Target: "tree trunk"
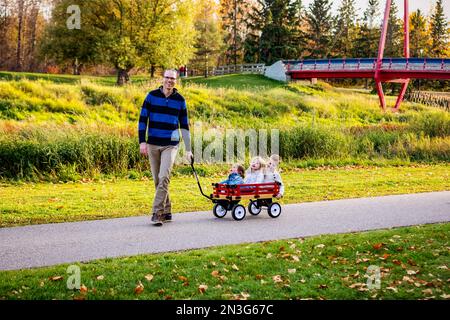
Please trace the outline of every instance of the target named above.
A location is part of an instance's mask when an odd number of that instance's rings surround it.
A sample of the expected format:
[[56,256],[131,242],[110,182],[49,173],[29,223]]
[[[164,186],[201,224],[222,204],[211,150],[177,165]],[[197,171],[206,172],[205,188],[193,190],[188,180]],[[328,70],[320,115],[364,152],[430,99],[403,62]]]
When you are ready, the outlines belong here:
[[31,71],[35,71],[36,61],[36,49],[37,27],[39,11],[39,8],[37,3],[33,3],[33,8],[32,6],[30,18],[31,18],[30,24],[31,30],[31,36],[29,48],[27,56],[28,58],[28,69]]
[[118,71],[118,75],[116,84],[119,86],[121,86],[125,84],[128,84],[130,80],[128,72],[130,71],[130,69],[126,69],[118,68],[117,71]]
[[75,58],[75,59],[72,64],[73,70],[73,75],[79,75],[81,74],[81,70],[83,65],[82,63],[79,63],[78,58]]
[[150,69],[150,74],[151,78],[154,78],[155,71],[155,67],[152,63]]
[[23,28],[24,8],[24,0],[19,0],[18,3],[18,33],[17,38],[16,59],[15,71],[20,71],[22,68],[22,63],[21,59],[22,53],[22,38]]

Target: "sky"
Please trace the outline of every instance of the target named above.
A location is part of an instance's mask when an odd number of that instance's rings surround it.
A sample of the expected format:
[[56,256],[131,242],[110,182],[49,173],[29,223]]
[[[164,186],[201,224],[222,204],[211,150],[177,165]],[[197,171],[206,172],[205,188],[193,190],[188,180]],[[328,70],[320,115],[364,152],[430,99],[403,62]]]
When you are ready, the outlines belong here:
[[[409,11],[410,13],[419,9],[421,10],[423,14],[429,16],[431,13],[431,11],[437,0],[409,0]],[[367,8],[368,0],[356,0],[356,6],[359,17],[362,17],[363,11]],[[448,21],[450,18],[450,0],[443,0],[444,13]],[[403,18],[403,12],[404,0],[393,0],[396,4],[399,10],[399,18]],[[332,9],[334,14],[337,14],[337,10],[341,3],[340,0],[333,1]],[[384,0],[380,0],[380,12],[383,16],[385,7],[386,1]],[[307,7],[314,0],[302,0],[303,6]]]

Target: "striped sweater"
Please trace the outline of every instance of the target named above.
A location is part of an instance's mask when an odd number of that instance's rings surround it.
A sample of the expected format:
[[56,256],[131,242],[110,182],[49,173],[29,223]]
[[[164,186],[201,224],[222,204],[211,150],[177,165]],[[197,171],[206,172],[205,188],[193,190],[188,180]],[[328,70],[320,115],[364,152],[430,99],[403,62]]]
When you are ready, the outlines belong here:
[[150,144],[162,146],[173,145],[178,145],[180,138],[179,129],[182,129],[183,137],[186,147],[186,151],[190,151],[189,127],[186,103],[184,97],[174,88],[172,94],[168,97],[165,96],[161,88],[149,92],[145,100],[141,109],[138,127],[139,139],[139,143],[146,142]]

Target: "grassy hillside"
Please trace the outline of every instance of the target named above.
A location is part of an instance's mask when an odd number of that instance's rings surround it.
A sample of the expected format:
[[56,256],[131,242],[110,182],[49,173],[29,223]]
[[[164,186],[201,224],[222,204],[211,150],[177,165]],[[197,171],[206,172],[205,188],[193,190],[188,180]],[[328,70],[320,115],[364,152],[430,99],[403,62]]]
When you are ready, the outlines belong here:
[[[324,83],[310,86],[307,82],[286,84],[256,75],[229,75],[220,77],[183,79],[179,88],[187,100],[191,126],[197,123],[203,125],[203,133],[210,129],[215,130],[211,138],[203,140],[203,148],[216,137],[231,129],[278,129],[280,138],[280,153],[289,163],[300,162],[314,163],[327,162],[340,163],[393,160],[403,162],[418,161],[433,162],[450,160],[450,115],[444,111],[412,103],[404,103],[400,113],[382,112],[379,107],[377,96],[359,91],[334,88]],[[115,88],[112,77],[81,77],[52,75],[0,73],[0,178],[39,178],[69,176],[68,172],[88,177],[98,173],[124,174],[130,170],[145,171],[139,159],[137,141],[137,124],[140,107],[147,92],[160,84],[154,81],[146,81],[144,77],[139,77],[130,85]],[[388,104],[394,104],[394,97],[388,97]]]

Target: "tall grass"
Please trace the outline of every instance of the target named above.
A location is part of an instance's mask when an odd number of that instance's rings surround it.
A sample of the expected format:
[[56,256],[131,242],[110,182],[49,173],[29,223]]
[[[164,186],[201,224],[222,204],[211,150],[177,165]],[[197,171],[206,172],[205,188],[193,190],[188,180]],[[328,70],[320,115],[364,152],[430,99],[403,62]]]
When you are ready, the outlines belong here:
[[[333,88],[327,84],[309,85],[302,83],[283,84],[249,76],[228,76],[219,79],[211,88],[207,83],[184,83],[180,88],[187,101],[191,125],[200,120],[207,129],[214,128],[218,135],[228,129],[280,129],[280,153],[284,158],[293,162],[300,160],[313,163],[355,160],[364,162],[379,159],[401,159],[398,161],[450,161],[450,115],[444,111],[412,103],[403,103],[401,112],[397,114],[380,112],[376,96]],[[148,164],[138,155],[137,124],[140,107],[147,92],[159,85],[155,81],[122,87],[107,86],[90,79],[80,79],[70,84],[39,79],[35,80],[19,79],[0,82],[0,178],[26,179],[31,178],[71,179],[99,174],[126,174],[131,171],[140,173],[148,170]],[[223,84],[234,79],[239,80],[240,88]],[[202,149],[208,145],[209,141],[203,141]],[[388,103],[393,102],[393,98],[388,96]],[[246,80],[248,88],[241,87]]]

